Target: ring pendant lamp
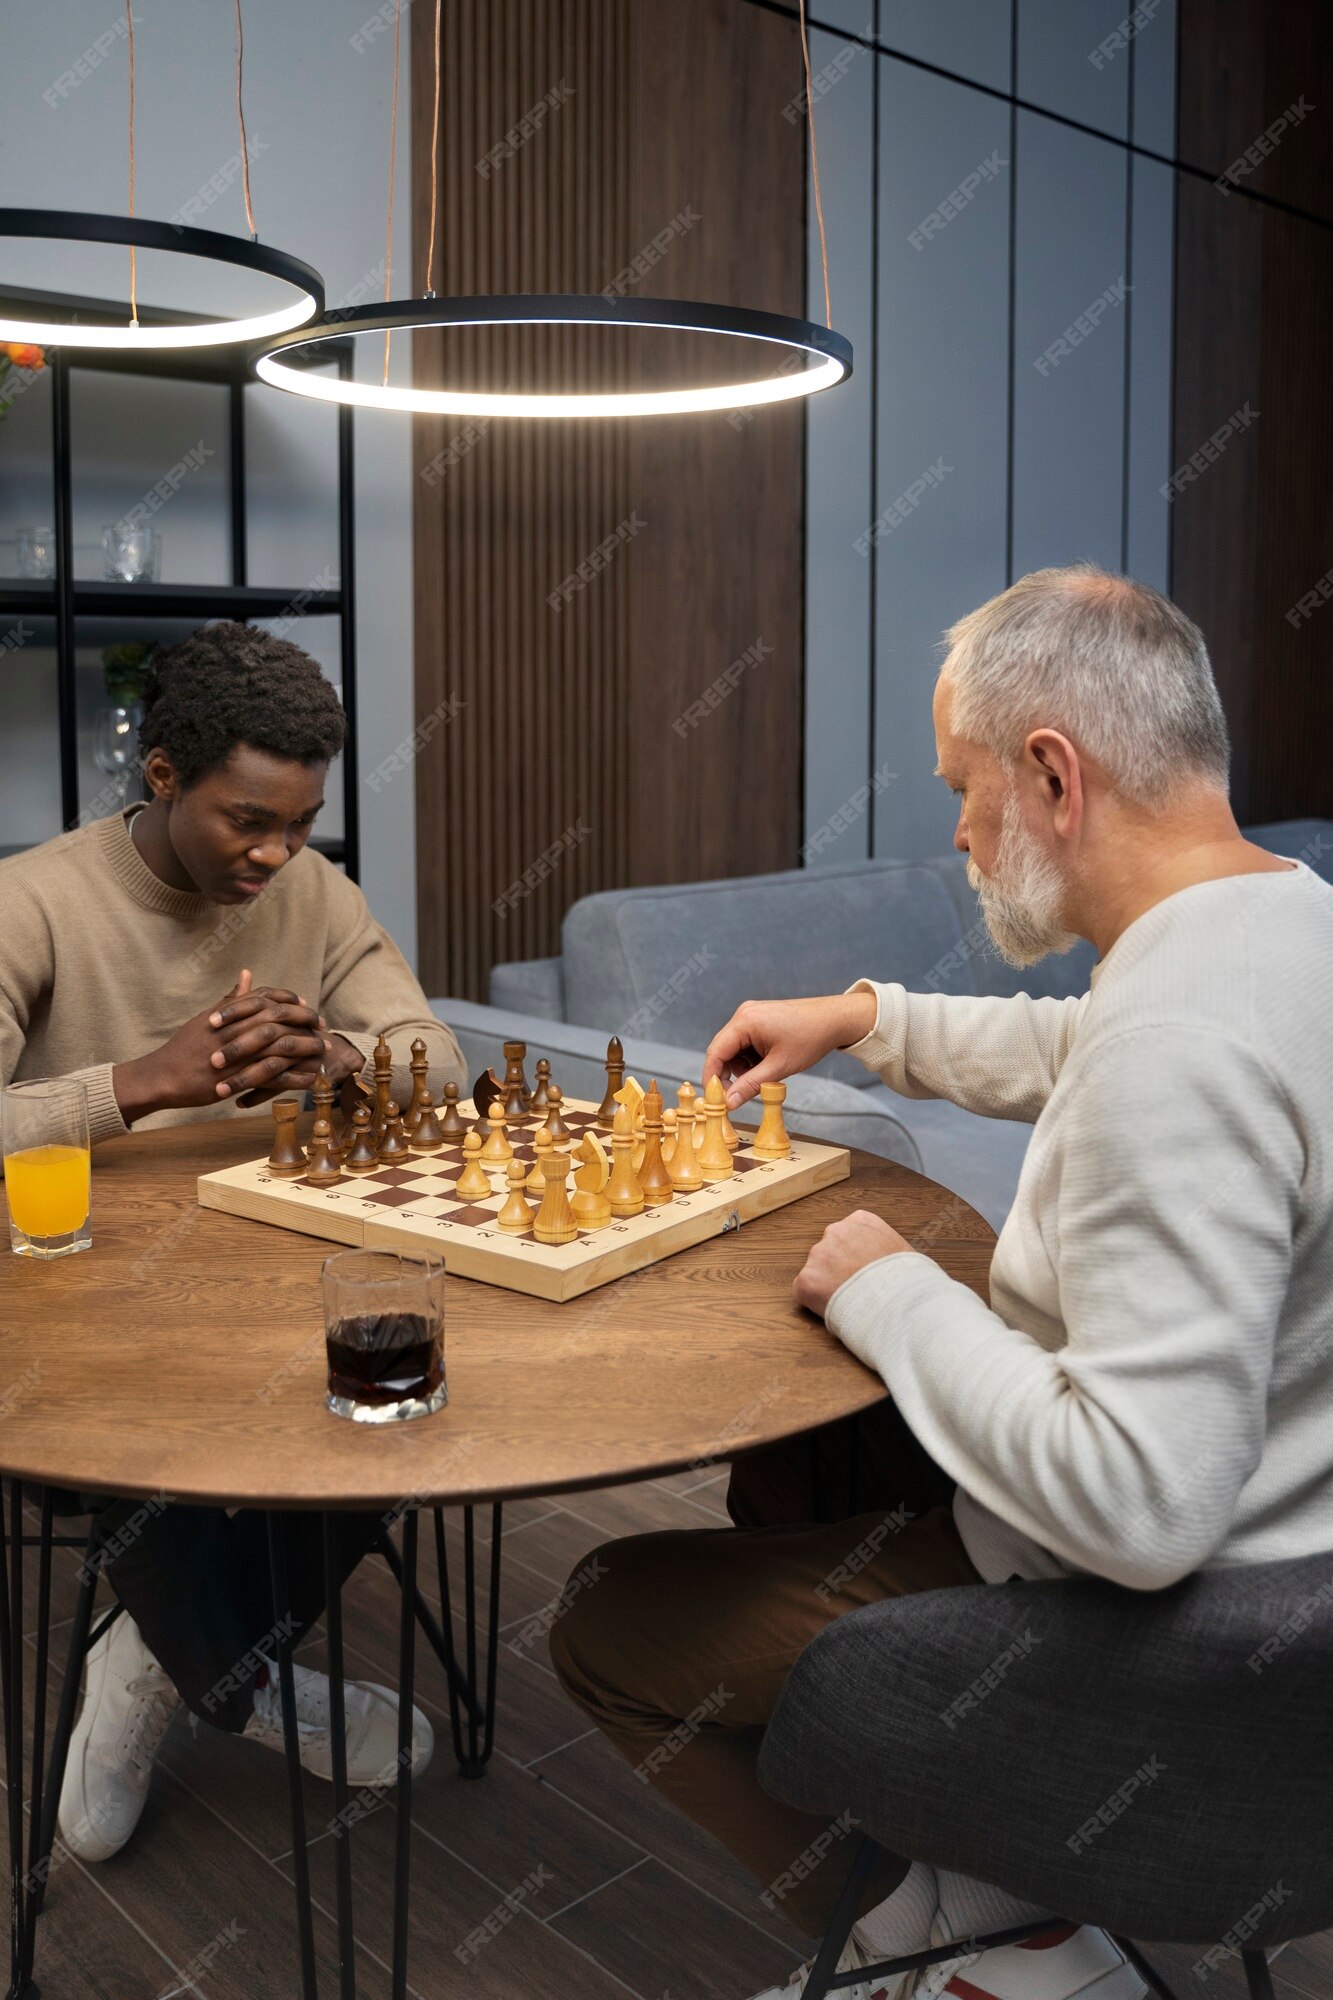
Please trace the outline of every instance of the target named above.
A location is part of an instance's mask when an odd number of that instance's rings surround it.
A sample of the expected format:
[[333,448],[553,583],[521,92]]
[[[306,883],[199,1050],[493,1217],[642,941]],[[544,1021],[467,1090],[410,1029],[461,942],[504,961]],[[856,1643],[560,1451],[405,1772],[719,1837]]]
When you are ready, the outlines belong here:
[[[126,216],[74,211],[0,207],[0,237],[127,246],[129,250],[129,314],[124,324],[94,320],[40,322],[20,317],[0,316],[0,339],[46,347],[147,351],[251,343],[285,334],[323,312],[326,298],[322,279],[312,267],[289,254],[261,245],[256,237],[250,191],[248,146],[242,98],[243,48],[241,0],[234,0],[236,24],[236,96],[245,209],[250,240],[189,226],[140,218],[135,214],[135,60],[133,11],[128,4],[124,15],[129,67],[129,198]],[[293,289],[295,297],[268,311],[230,319],[138,320],[137,251],[161,251],[195,258],[278,279]]]
[[[391,300],[391,256],[401,8],[395,17],[385,293],[383,305],[338,311],[332,318],[292,329],[263,343],[252,362],[258,378],[291,394],[359,408],[468,417],[615,418],[725,411],[805,398],[832,387],[852,375],[852,345],[831,327],[827,253],[814,130],[805,0],[801,0],[801,28],[814,189],[822,261],[826,324],[738,307],[664,299],[609,299],[604,295],[507,295],[436,298],[433,287],[436,226],[441,76],[441,0],[435,0],[435,80],[426,292],[419,299]],[[693,386],[553,392],[390,385],[389,340],[396,330],[531,326],[610,326],[703,334],[775,346],[785,351],[776,371],[735,381]],[[378,383],[316,372],[321,343],[372,333],[384,333],[383,377]]]

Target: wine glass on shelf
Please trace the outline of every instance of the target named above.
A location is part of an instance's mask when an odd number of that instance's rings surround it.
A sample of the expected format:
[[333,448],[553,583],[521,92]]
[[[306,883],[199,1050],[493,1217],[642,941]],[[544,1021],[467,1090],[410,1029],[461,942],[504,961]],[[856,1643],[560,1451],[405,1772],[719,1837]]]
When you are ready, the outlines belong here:
[[109,810],[118,812],[124,809],[131,777],[138,766],[138,730],[143,711],[138,703],[125,704],[113,703],[100,709],[95,720],[93,750],[95,763],[111,782],[107,789],[114,800]]

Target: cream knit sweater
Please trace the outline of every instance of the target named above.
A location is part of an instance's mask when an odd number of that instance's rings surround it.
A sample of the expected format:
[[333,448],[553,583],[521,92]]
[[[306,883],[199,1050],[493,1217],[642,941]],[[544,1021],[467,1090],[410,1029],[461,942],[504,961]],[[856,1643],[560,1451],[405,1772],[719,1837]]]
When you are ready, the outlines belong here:
[[959,1484],[955,1518],[972,1559],[988,1581],[1086,1571],[1146,1590],[1165,1586],[1196,1569],[1333,1551],[1333,889],[1302,863],[1293,869],[1200,883],[1169,896],[1130,925],[1095,969],[1089,994],[1070,1000],[922,995],[880,985],[877,1026],[853,1051],[903,1095],[946,1098],[981,1115],[1036,1120],[1016,1197],[992,1257],[989,1307],[920,1252],[895,1254],[858,1272],[832,1295],[826,1322],[883,1379],[916,1435]]
[[[387,1032],[395,1057],[395,1091],[404,1105],[411,1098],[410,1043],[418,1036],[427,1043],[431,1066],[429,1081],[437,1100],[447,1080],[465,1084],[462,1056],[450,1030],[433,1017],[420,985],[389,936],[374,922],[359,888],[309,846],[293,857],[254,902],[224,907],[165,885],[144,863],[128,830],[133,807],[0,862],[0,1082],[75,1074],[86,1080],[93,1143],[126,1130],[112,1087],[112,1067],[157,1049],[186,1020],[220,1001],[246,966],[257,984],[296,990],[368,1059],[380,1029]],[[213,1105],[161,1112],[139,1121],[136,1129],[232,1114],[240,1107],[231,1099]]]

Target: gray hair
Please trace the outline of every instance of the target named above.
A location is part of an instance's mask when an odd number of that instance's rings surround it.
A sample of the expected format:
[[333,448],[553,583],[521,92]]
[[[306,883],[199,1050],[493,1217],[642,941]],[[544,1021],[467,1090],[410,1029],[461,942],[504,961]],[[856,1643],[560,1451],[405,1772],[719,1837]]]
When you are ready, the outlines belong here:
[[1151,807],[1161,807],[1184,777],[1227,791],[1229,744],[1226,724],[1202,633],[1174,604],[1149,586],[1082,563],[1032,572],[955,624],[945,635],[950,649],[943,665],[953,693],[951,724],[954,733],[981,744],[1008,766],[1016,763],[1027,735],[1039,727],[1057,728],[1099,763],[1126,798]]

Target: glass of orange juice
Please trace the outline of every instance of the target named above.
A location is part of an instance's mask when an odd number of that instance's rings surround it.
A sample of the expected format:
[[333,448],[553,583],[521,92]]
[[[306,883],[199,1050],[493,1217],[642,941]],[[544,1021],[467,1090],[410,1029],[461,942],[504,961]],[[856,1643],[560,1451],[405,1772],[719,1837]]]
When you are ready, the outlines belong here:
[[48,1259],[91,1248],[90,1193],[90,1147],[86,1091],[82,1080],[54,1079],[14,1083],[0,1092],[0,1124],[3,1140],[4,1172],[12,1248],[16,1254]]

